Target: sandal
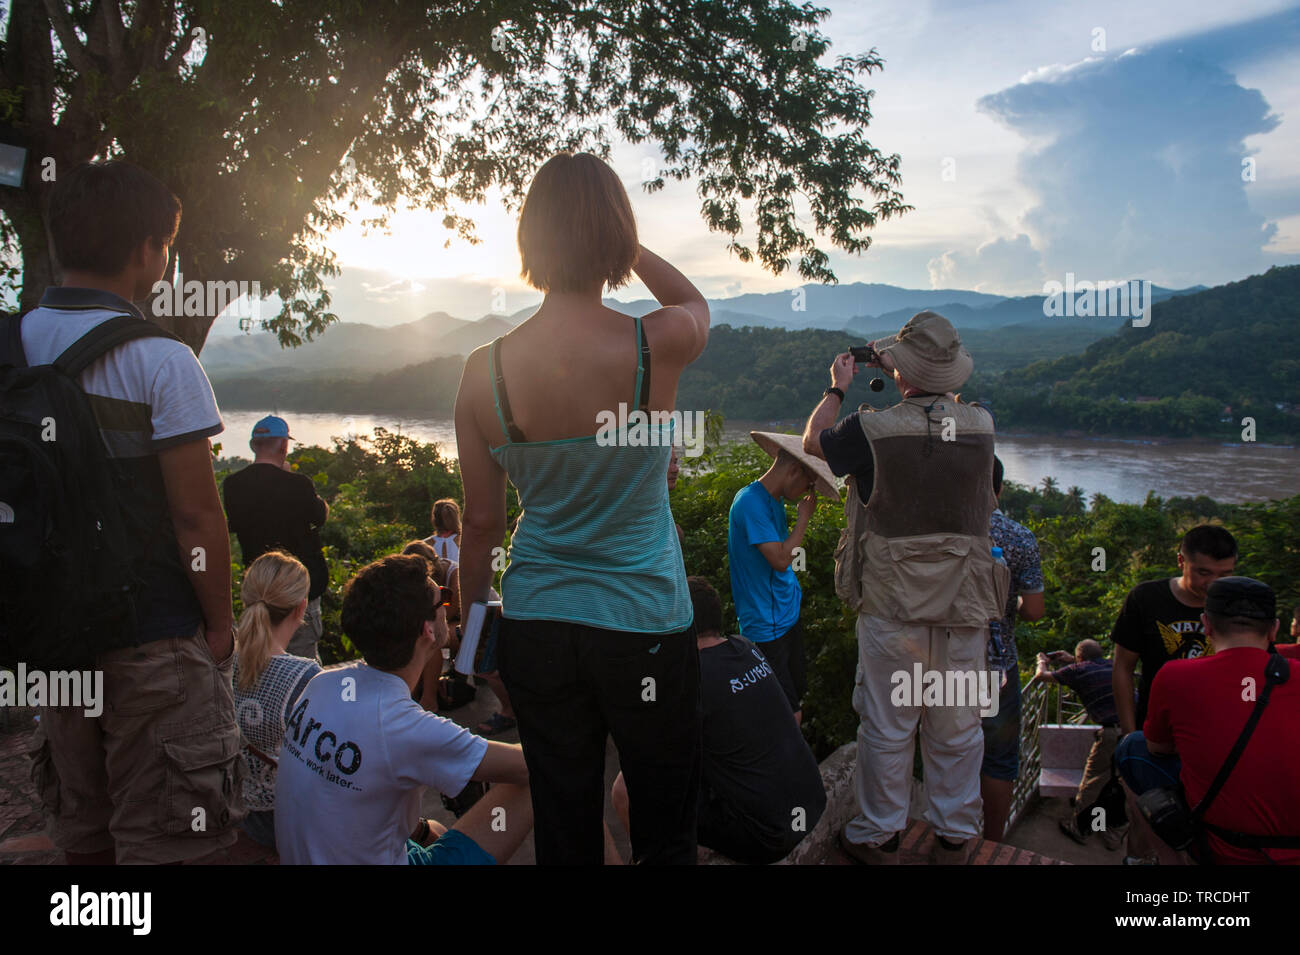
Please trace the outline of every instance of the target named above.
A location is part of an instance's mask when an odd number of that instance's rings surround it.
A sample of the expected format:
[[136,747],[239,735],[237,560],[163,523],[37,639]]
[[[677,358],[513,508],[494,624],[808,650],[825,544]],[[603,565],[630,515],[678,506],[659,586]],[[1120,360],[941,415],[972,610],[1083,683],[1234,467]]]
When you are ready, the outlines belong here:
[[513,729],[517,726],[517,720],[498,712],[476,726],[476,732],[480,735],[487,737],[495,736]]

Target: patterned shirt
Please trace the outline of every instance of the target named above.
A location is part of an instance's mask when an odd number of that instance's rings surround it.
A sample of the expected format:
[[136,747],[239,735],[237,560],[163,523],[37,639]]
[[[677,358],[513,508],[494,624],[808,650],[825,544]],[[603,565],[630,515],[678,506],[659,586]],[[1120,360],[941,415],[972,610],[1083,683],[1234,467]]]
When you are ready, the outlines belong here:
[[1102,726],[1113,726],[1119,724],[1112,689],[1112,663],[1108,658],[1071,664],[1050,674],[1056,682],[1073,690],[1079,695],[1091,719]]
[[307,684],[322,669],[314,661],[287,654],[273,655],[250,692],[244,692],[238,685],[238,658],[232,676],[237,719],[241,733],[242,751],[248,766],[243,786],[245,806],[250,811],[265,811],[274,809],[276,770],[288,715]]
[[1011,572],[1011,586],[1003,619],[990,622],[990,636],[987,651],[989,669],[1007,672],[1016,671],[1018,663],[1014,629],[1019,594],[1043,593],[1044,586],[1038,545],[1035,536],[1029,529],[1005,516],[1000,509],[994,509],[990,519],[990,535],[995,545],[1002,548],[1003,556]]

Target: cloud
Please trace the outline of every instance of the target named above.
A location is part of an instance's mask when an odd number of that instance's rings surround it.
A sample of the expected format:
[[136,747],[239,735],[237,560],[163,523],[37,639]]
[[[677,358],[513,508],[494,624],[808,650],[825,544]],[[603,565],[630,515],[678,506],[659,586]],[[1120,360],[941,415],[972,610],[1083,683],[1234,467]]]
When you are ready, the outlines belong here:
[[[1015,85],[978,100],[978,108],[1028,140],[1015,174],[1036,199],[1019,223],[1041,255],[1041,267],[1049,279],[1071,272],[1091,280],[1141,275],[1177,285],[1233,279],[1267,268],[1277,257],[1264,252],[1277,228],[1249,206],[1243,163],[1250,155],[1245,138],[1269,132],[1281,123],[1259,90],[1243,88],[1232,74],[1211,59],[1214,43],[1199,38],[1034,71]],[[990,261],[1007,263],[1015,247],[1029,246],[1020,235],[1005,248],[981,247],[972,264],[956,253],[932,263],[932,278],[972,267],[983,281],[980,261],[988,248]],[[1233,27],[1234,56],[1247,33]]]
[[999,294],[1031,294],[1041,291],[1043,278],[1040,252],[1034,248],[1028,235],[1021,233],[1012,238],[999,238],[983,243],[971,254],[955,250],[950,250],[928,261],[931,288],[960,288]]
[[401,278],[380,284],[364,281],[358,283],[366,299],[376,304],[395,305],[404,297],[416,295],[425,291],[425,286],[417,282],[405,278]]

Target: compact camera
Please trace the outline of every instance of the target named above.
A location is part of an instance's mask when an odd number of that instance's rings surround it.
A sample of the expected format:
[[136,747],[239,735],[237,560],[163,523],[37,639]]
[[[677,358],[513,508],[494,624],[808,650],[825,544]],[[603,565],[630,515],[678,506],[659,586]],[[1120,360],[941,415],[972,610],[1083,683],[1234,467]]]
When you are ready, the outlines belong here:
[[881,358],[871,344],[852,347],[849,350],[853,357],[856,363],[875,363],[879,364]]
[[[851,347],[850,352],[856,363],[874,363],[878,365],[881,360],[879,354],[871,344]],[[869,381],[869,386],[873,392],[881,392],[884,387],[884,379],[877,377]]]

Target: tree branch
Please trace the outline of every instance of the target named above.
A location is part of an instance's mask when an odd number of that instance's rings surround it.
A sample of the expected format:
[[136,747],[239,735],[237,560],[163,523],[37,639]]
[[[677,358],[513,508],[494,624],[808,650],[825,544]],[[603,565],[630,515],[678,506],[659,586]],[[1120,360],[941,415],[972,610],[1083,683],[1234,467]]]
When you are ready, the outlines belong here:
[[105,0],[102,9],[110,68],[115,88],[124,89],[130,84],[130,78],[134,73],[135,64],[128,59],[125,41],[126,33],[118,0]]
[[57,0],[43,0],[45,11],[64,51],[73,67],[81,74],[86,75],[97,72],[97,67],[86,48],[77,37],[73,23],[67,9]]

